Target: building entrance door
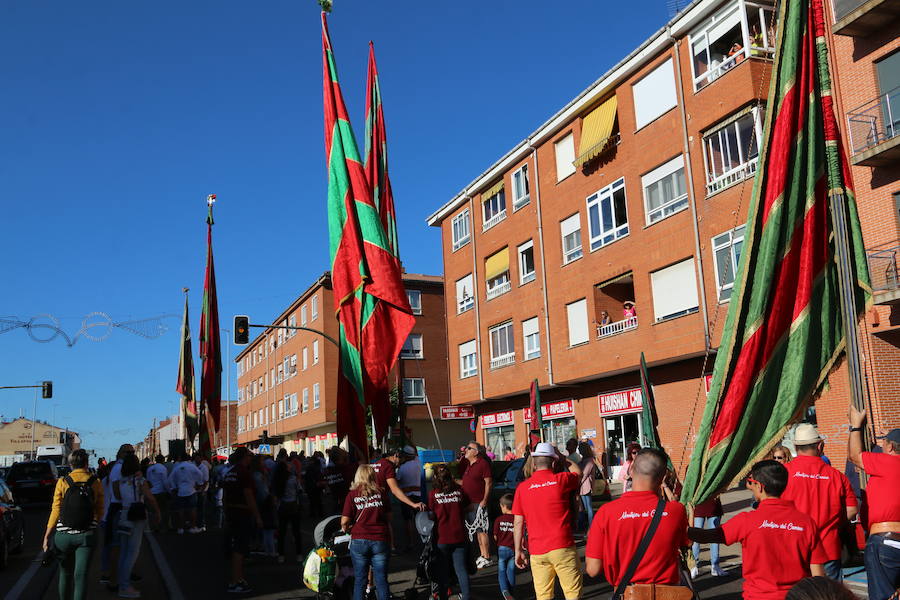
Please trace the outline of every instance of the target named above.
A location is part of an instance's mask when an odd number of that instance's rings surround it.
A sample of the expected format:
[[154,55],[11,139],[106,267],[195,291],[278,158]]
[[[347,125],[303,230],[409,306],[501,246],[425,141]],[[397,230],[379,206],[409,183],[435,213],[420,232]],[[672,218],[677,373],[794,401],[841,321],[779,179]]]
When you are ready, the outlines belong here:
[[576,420],[573,418],[564,418],[545,421],[543,424],[543,433],[544,441],[552,443],[563,452],[565,452],[565,445],[566,441],[572,438],[577,438],[576,431]]
[[615,468],[624,464],[625,460],[625,450],[628,444],[635,442],[639,443],[642,438],[640,412],[604,417],[604,428],[606,436],[606,446],[611,470],[616,470]]

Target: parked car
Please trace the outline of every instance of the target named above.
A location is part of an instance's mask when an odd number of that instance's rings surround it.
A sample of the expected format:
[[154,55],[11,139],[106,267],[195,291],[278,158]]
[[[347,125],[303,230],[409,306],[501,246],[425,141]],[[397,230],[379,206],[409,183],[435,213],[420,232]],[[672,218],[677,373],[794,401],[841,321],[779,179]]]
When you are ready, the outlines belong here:
[[11,489],[14,497],[18,503],[35,502],[51,504],[58,476],[56,466],[50,461],[28,461],[11,465],[6,482]]
[[522,469],[525,462],[525,458],[518,458],[511,461],[492,461],[491,468],[493,477],[493,481],[488,508],[491,519],[495,518],[500,515],[499,502],[499,498],[508,493],[515,494],[516,487],[523,479]]
[[0,570],[6,566],[9,553],[18,553],[23,549],[25,537],[24,519],[21,508],[16,503],[9,487],[4,481],[0,479]]
[[68,465],[64,466],[56,466],[57,474],[57,478],[63,478],[70,474],[72,469]]

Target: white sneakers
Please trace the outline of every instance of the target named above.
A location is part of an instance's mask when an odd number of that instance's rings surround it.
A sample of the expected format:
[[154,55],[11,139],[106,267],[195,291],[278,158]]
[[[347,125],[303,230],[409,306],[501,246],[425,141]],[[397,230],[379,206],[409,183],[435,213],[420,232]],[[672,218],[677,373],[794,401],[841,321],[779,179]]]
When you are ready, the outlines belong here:
[[191,527],[193,528],[188,529],[188,533],[195,534],[199,533],[203,531],[201,528],[195,527]]
[[492,566],[496,564],[492,559],[480,556],[476,559],[475,563],[477,568],[480,569]]
[[694,579],[698,578],[699,574],[699,569],[695,564],[695,566],[691,568],[690,573],[692,579]]

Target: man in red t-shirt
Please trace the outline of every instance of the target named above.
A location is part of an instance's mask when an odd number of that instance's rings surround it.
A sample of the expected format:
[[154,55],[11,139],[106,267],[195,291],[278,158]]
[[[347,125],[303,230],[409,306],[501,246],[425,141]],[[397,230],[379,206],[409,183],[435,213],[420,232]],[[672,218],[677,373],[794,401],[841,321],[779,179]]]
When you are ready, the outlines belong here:
[[386,494],[389,491],[400,501],[415,509],[422,511],[426,510],[426,505],[421,502],[415,502],[408,497],[402,490],[397,482],[396,475],[396,468],[400,462],[400,449],[397,448],[387,451],[384,456],[372,465],[375,471],[376,482]]
[[864,470],[869,477],[865,493],[865,499],[868,505],[868,526],[869,536],[866,546],[864,558],[867,574],[869,600],[883,600],[891,596],[900,586],[900,492],[900,429],[892,429],[885,435],[880,437],[882,453],[863,452],[862,432],[866,418],[866,412],[851,408],[850,415],[849,458],[858,467]]
[[822,563],[827,576],[838,581],[842,581],[841,549],[840,530],[846,521],[852,520],[858,512],[856,497],[846,476],[822,460],[824,442],[813,425],[804,423],[797,426],[794,439],[797,457],[785,465],[788,472],[788,485],[781,499],[792,501],[798,510],[812,517],[818,528],[817,533],[824,555],[814,557],[816,563]]
[[[459,463],[460,478],[457,482],[465,492],[471,503],[469,509],[469,520],[474,521],[479,508],[487,515],[487,502],[488,502],[493,479],[490,461],[487,457],[485,447],[473,440],[466,445],[463,459]],[[495,563],[491,559],[487,522],[484,527],[476,529],[476,535],[479,543],[480,555],[476,562],[476,567],[480,569],[491,566]]]
[[[514,516],[514,542],[516,566],[524,569],[529,562],[523,544],[523,529],[527,526],[531,569],[536,596],[536,600],[552,600],[554,596],[554,583],[557,577],[567,600],[574,600],[580,597],[582,589],[582,579],[581,568],[572,533],[572,494],[580,485],[580,469],[577,464],[567,459],[551,443],[538,443],[532,453],[534,469],[532,476],[519,484],[516,489],[512,512]],[[568,462],[568,471],[554,474],[553,467],[556,461]]]
[[[666,476],[668,459],[664,452],[653,448],[643,448],[635,457],[631,466],[632,488],[618,499],[601,506],[595,515],[589,531],[585,553],[587,574],[594,578],[602,572],[609,583],[614,586],[618,585],[650,525],[660,499],[661,487]],[[680,581],[679,562],[679,549],[690,545],[686,535],[688,524],[685,508],[678,501],[670,501],[665,504],[663,515],[648,547],[629,583],[678,585]]]
[[792,586],[802,579],[814,575],[824,575],[822,564],[813,562],[813,556],[821,553],[816,524],[812,518],[797,509],[792,502],[780,497],[788,484],[788,471],[782,464],[773,460],[764,460],[753,465],[747,485],[758,503],[758,509],[737,514],[720,527],[713,529],[688,528],[688,535],[693,541],[704,543],[723,543],[728,545],[741,542],[744,579],[743,596],[744,600],[783,600]]

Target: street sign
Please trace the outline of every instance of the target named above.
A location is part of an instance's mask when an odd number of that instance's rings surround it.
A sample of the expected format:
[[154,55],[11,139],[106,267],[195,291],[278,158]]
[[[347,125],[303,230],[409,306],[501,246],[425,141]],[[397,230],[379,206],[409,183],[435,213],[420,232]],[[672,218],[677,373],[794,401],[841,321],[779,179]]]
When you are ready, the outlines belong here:
[[257,453],[260,454],[270,454],[271,452],[271,445],[267,444],[261,444],[257,449]]
[[474,408],[467,406],[440,406],[440,415],[442,420],[463,419],[470,419],[474,417]]

